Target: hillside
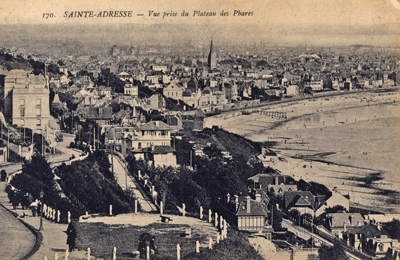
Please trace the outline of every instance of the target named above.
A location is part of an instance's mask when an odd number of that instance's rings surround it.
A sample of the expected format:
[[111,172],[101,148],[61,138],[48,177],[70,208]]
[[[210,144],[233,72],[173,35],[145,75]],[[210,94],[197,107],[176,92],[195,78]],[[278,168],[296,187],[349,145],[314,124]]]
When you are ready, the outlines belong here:
[[194,143],[197,143],[205,146],[209,144],[213,144],[222,150],[228,152],[232,156],[243,156],[247,161],[254,158],[261,153],[261,144],[251,141],[236,134],[223,130],[222,128],[214,127],[213,129],[207,128],[201,132],[197,133],[192,132],[190,133],[185,133],[184,138]]

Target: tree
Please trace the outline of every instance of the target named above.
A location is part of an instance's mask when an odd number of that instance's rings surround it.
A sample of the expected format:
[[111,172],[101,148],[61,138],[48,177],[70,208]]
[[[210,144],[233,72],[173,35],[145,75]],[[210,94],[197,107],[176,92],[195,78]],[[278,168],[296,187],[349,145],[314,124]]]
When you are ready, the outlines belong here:
[[111,165],[109,161],[108,156],[104,151],[100,150],[96,150],[93,154],[93,157],[96,161],[99,166],[99,170],[103,175],[105,177],[109,179],[114,179],[114,175],[113,174],[110,170]]
[[400,221],[396,219],[394,219],[394,220],[388,223],[384,226],[385,232],[386,230],[388,234],[391,238],[396,239],[400,239]]
[[261,61],[257,61],[256,66],[258,68],[264,68],[268,66],[268,63],[264,60],[259,60]]
[[321,246],[318,251],[319,257],[319,259],[328,260],[347,260],[349,259],[345,252],[341,243],[337,240],[335,240],[333,247],[331,247],[324,245]]
[[222,151],[217,145],[213,144],[209,146],[208,146],[203,149],[203,151],[208,157],[208,158],[212,159],[216,159],[221,160],[222,158]]
[[329,207],[325,209],[325,212],[326,214],[331,213],[346,212],[347,212],[346,208],[344,208],[344,207],[340,205],[337,205],[333,207]]
[[272,226],[275,231],[278,231],[282,229],[282,224],[281,226],[282,220],[282,215],[280,211],[277,208],[275,203],[272,203],[271,208],[272,212],[270,213],[273,215]]
[[51,168],[49,163],[47,162],[45,158],[38,154],[34,154],[30,161],[25,161],[22,167],[22,173],[15,175],[11,181],[11,185],[21,191],[25,193],[30,193],[34,198],[38,198],[41,190],[43,190],[45,195],[45,199],[48,203],[53,205],[58,199],[58,192],[56,188],[55,189],[54,175]]

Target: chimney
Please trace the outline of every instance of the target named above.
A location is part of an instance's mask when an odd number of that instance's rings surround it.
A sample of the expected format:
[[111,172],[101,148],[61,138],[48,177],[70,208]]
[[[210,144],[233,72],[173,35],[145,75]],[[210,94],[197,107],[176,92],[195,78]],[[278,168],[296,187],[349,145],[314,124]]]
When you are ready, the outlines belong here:
[[246,196],[246,207],[247,213],[251,213],[251,209],[250,206],[251,208],[250,203],[251,203],[250,200],[250,196]]
[[255,195],[256,199],[257,202],[261,202],[261,194],[257,194]]
[[155,126],[159,126],[159,121],[155,121]]
[[378,221],[377,226],[378,230],[381,230],[381,223],[379,222]]
[[344,231],[345,233],[347,229],[346,228],[346,222],[344,222],[343,232]]
[[239,199],[238,195],[235,194],[234,196],[235,204],[235,209],[237,210],[239,206],[239,201],[238,197]]
[[279,183],[279,179],[277,175],[275,178],[275,185],[278,185]]

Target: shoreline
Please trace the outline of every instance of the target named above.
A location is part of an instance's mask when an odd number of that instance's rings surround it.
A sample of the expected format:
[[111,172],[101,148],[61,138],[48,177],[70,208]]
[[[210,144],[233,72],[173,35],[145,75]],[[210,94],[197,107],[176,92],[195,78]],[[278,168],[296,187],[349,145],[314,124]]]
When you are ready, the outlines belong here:
[[[271,145],[273,150],[279,151],[279,156],[289,159],[289,163],[284,163],[278,160],[275,164],[269,163],[268,165],[279,170],[284,174],[294,175],[297,179],[303,178],[307,181],[314,181],[325,185],[330,189],[335,187],[345,195],[349,194],[351,198],[351,203],[361,208],[378,209],[383,212],[389,213],[400,212],[400,193],[390,185],[393,184],[384,177],[388,173],[380,167],[368,167],[375,162],[368,162],[365,167],[360,159],[366,160],[371,155],[356,154],[355,162],[350,150],[351,159],[346,157],[347,151],[327,146],[317,140],[303,141],[309,136],[314,137],[313,133],[319,135],[327,134],[347,128],[355,132],[361,127],[379,125],[391,120],[386,116],[381,119],[379,113],[385,109],[397,109],[399,97],[398,88],[380,92],[353,92],[346,95],[334,96],[328,99],[324,97],[314,97],[305,102],[307,100],[298,100],[292,101],[284,107],[279,104],[270,105],[266,110],[291,111],[288,119],[278,119],[255,113],[248,115],[213,117],[226,130],[238,134],[252,141]],[[336,118],[334,123],[327,128],[328,132],[321,132],[318,122],[310,121],[311,129],[308,124],[306,130],[299,126],[289,130],[279,128],[304,120],[315,117],[321,118],[342,116],[355,111],[363,110],[379,111],[378,116],[379,123],[373,123],[374,119],[370,121],[364,115],[360,115],[356,122],[341,122]],[[355,105],[354,101],[369,102]],[[313,167],[302,168],[306,164]],[[390,118],[398,114],[389,114]],[[394,133],[389,132],[389,137]],[[316,141],[318,146],[314,147]]]

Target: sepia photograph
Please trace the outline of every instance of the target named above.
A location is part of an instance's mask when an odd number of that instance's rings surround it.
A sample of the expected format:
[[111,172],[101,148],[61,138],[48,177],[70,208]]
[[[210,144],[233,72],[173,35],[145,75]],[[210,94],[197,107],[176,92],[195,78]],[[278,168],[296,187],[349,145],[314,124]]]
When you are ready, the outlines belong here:
[[0,4],[0,260],[96,260],[123,260],[127,259],[170,260],[399,260],[400,256],[400,96],[397,74],[400,82],[400,0],[196,0],[98,0],[34,0],[2,0]]

